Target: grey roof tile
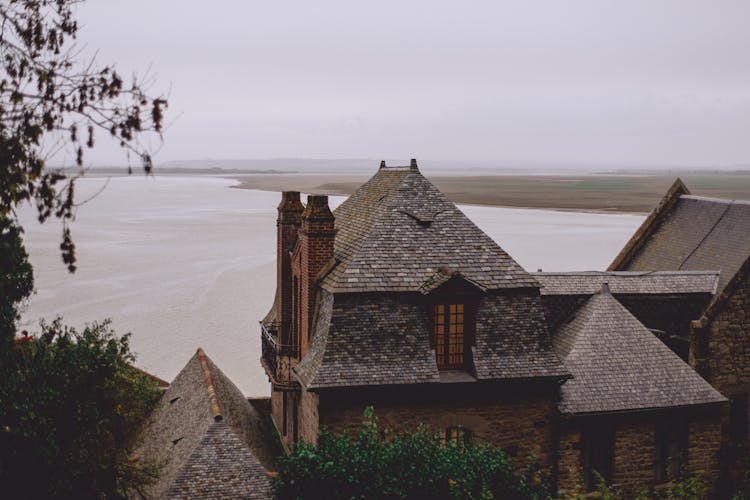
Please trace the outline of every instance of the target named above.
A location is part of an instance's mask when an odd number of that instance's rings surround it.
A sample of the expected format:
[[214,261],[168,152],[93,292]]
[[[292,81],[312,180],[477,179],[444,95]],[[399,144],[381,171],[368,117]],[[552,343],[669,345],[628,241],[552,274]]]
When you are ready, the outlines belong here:
[[571,320],[560,328],[553,338],[554,349],[574,378],[563,383],[559,408],[562,413],[577,414],[654,409],[725,402],[725,398],[660,341],[609,293],[601,293],[593,296],[577,310]]
[[223,420],[211,424],[207,431],[188,459],[178,472],[166,495],[170,499],[255,499],[271,499],[272,493],[265,469],[232,429]]
[[396,291],[416,291],[441,267],[446,267],[461,274],[486,289],[538,287],[538,283],[490,238],[478,228],[416,169],[404,168],[383,168],[334,211],[337,232],[335,242],[334,256],[338,263],[322,282],[323,288],[334,292]]
[[[162,465],[159,480],[148,489],[149,497],[162,498],[170,491],[191,491],[191,497],[200,497],[201,488],[210,488],[204,491],[225,491],[230,498],[235,480],[228,480],[230,471],[223,471],[224,465],[231,455],[240,460],[235,467],[246,467],[249,475],[243,481],[254,484],[269,483],[262,467],[273,468],[275,458],[279,452],[262,418],[237,388],[205,354],[199,349],[168,387],[142,429],[134,454]],[[203,475],[186,474],[181,471],[188,466],[194,471],[201,470]],[[218,479],[209,486],[204,480],[212,473]],[[248,492],[244,490],[233,495],[240,498]],[[237,451],[240,444],[247,453]],[[223,484],[220,478],[228,479]]]
[[689,195],[681,195],[671,208],[657,220],[655,228],[626,265],[627,270],[638,271],[665,270],[715,270],[722,271],[717,291],[717,297],[750,255],[750,202],[707,198]]
[[[422,300],[422,295],[402,293],[334,294],[322,290],[317,324],[310,351],[294,369],[300,382],[309,389],[371,385],[441,383],[434,350],[431,346],[428,307]],[[475,345],[472,350],[470,370],[477,380],[501,380],[535,378],[563,378],[569,374],[552,349],[544,318],[540,297],[535,290],[509,291],[484,293],[478,306]]]
[[582,272],[544,272],[532,273],[533,277],[542,285],[541,295],[590,295],[600,290],[603,283],[608,283],[612,294],[653,295],[694,294],[715,294],[720,276],[718,271],[586,271]]

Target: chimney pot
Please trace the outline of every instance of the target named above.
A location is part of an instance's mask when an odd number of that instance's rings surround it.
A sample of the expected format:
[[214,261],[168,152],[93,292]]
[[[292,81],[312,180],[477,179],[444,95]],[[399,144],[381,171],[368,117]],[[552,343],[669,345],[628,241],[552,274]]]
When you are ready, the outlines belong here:
[[412,158],[410,164],[411,171],[412,170],[418,170],[417,161],[415,158]]
[[386,163],[384,160],[380,162],[380,169],[382,169],[386,167]]

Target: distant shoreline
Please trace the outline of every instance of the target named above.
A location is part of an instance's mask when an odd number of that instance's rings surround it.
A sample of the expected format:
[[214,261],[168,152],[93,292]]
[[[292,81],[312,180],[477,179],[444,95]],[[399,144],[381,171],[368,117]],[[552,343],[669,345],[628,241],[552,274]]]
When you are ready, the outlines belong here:
[[[568,173],[523,175],[509,174],[477,174],[473,172],[466,175],[442,172],[426,176],[455,204],[597,213],[619,213],[642,214],[650,212],[658,203],[676,177],[674,173],[654,174],[641,173],[575,174]],[[271,191],[297,190],[301,192],[345,196],[350,195],[371,176],[372,172],[310,172],[306,173],[272,170],[183,169],[156,167],[155,175],[211,176],[232,179],[239,183],[232,188]],[[681,177],[693,194],[707,197],[750,200],[750,176],[746,173],[721,172],[712,174],[682,172]],[[127,170],[103,168],[89,169],[86,176],[127,176]],[[138,169],[134,169],[133,176],[140,173]]]
[[[619,173],[612,175],[500,175],[460,176],[427,176],[453,203],[473,205],[602,213],[648,213],[656,206],[676,177],[665,175],[624,175]],[[348,196],[370,177],[365,174],[331,174],[244,175],[226,176],[239,182],[234,188],[273,191],[294,190],[311,193]],[[720,175],[686,175],[683,179],[693,194],[711,197],[750,200],[750,176],[724,174]]]

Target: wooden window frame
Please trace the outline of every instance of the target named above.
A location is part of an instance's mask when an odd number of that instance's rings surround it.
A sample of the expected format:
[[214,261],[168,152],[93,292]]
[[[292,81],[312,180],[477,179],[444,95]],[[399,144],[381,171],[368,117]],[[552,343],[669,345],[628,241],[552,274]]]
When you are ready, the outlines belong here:
[[[478,306],[481,299],[481,293],[470,284],[460,278],[455,278],[450,281],[429,295],[425,301],[429,323],[429,336],[431,348],[435,351],[435,358],[439,370],[467,370],[471,365],[471,347],[475,346],[476,332],[476,323]],[[443,313],[444,317],[443,326],[450,325],[450,304],[463,306],[463,334],[462,351],[463,360],[454,359],[452,363],[445,357],[449,355],[450,350],[443,349],[443,360],[439,359],[441,351],[438,345],[438,337],[436,316],[437,307],[442,305],[445,309]],[[443,338],[443,347],[450,343],[450,339]],[[451,333],[444,331],[442,335],[446,337]]]
[[461,425],[442,427],[439,435],[440,443],[447,446],[452,443],[458,448],[462,450],[470,443],[472,435],[471,430]]
[[467,353],[470,348],[470,313],[468,305],[461,300],[447,300],[432,304],[432,343],[435,350],[438,369],[442,370],[461,369],[466,367]]

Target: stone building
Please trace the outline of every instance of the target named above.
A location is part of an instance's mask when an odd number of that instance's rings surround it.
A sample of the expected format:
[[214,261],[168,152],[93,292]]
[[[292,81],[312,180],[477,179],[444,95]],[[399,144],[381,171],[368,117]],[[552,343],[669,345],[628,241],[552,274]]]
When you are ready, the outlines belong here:
[[710,270],[720,273],[715,295],[695,314],[687,332],[689,363],[700,374],[730,400],[730,408],[723,421],[722,461],[726,467],[725,483],[735,482],[747,456],[748,427],[750,420],[748,393],[750,386],[750,263],[750,203],[745,201],[713,199],[691,195],[686,186],[678,179],[613,262],[609,269],[642,272],[669,270]]
[[287,451],[298,438],[313,442],[322,426],[337,431],[359,423],[365,406],[372,405],[382,422],[397,428],[425,422],[441,440],[474,440],[500,446],[523,462],[532,452],[539,462],[552,470],[560,488],[572,487],[580,478],[590,487],[596,471],[629,494],[673,479],[681,470],[702,471],[711,484],[718,480],[721,413],[727,400],[680,358],[681,338],[688,335],[691,320],[711,302],[721,276],[715,272],[674,271],[663,273],[528,273],[423,177],[413,159],[410,167],[381,167],[369,181],[332,213],[324,196],[310,196],[304,207],[297,192],[284,192],[278,209],[277,290],[273,307],[262,321],[262,363],[272,384],[271,416]]

